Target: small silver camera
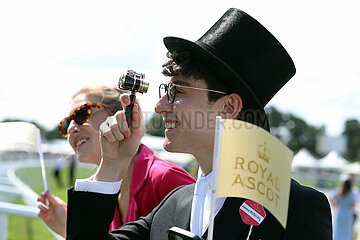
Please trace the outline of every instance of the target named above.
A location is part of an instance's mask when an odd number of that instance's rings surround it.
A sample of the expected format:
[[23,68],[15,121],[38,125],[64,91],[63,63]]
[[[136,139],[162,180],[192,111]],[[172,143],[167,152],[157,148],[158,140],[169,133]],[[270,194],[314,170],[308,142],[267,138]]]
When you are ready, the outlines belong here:
[[119,89],[126,90],[130,90],[131,94],[130,95],[130,99],[131,103],[125,108],[126,119],[129,126],[131,125],[131,117],[136,97],[136,95],[135,97],[136,92],[142,93],[146,93],[147,92],[150,84],[144,81],[145,77],[145,74],[140,73],[136,73],[136,72],[132,70],[128,70],[126,75],[122,75],[119,79],[118,85]]
[[132,70],[128,70],[126,75],[122,75],[119,79],[118,87],[123,90],[129,90],[132,92],[146,93],[147,92],[150,84],[144,81],[145,77],[145,74],[140,73],[136,73],[136,72]]

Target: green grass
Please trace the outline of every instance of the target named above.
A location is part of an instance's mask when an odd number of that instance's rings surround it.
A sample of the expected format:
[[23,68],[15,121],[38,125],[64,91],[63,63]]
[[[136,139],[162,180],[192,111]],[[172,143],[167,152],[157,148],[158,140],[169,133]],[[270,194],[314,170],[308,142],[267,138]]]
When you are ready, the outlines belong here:
[[[9,216],[8,236],[8,240],[24,240],[28,239],[41,240],[50,240],[55,239],[52,235],[46,228],[40,219],[32,219],[15,216]],[[21,180],[32,188],[35,192],[39,194],[44,190],[40,168],[23,168],[25,169],[20,169],[15,173]],[[68,169],[63,169],[61,176],[63,184],[63,187],[58,187],[52,173],[52,169],[46,169],[47,180],[49,189],[52,194],[61,198],[66,202],[67,200],[67,189],[73,186],[69,184],[69,173]],[[77,178],[86,178],[90,176],[94,173],[95,169],[93,168],[77,168],[75,176]],[[19,204],[23,204],[22,200],[19,198],[15,203]]]
[[[53,236],[46,228],[41,222],[41,220],[35,219],[25,218],[17,216],[9,216],[8,235],[8,240],[20,240],[20,239],[24,240],[29,239],[44,240],[48,240],[55,239]],[[20,204],[24,204],[23,203],[20,198],[14,203]]]

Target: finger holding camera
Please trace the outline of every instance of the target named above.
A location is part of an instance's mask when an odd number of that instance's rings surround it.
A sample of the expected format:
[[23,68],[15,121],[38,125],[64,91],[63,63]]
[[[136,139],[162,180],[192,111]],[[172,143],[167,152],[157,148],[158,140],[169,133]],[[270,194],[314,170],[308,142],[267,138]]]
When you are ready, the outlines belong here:
[[[138,105],[135,103],[132,110],[132,116],[129,128],[126,118],[125,110],[119,111],[113,116],[108,117],[100,126],[100,138],[102,153],[102,158],[100,166],[95,176],[95,179],[101,181],[119,181],[122,177],[132,159],[136,157],[140,144],[140,140],[142,136],[141,121],[141,116],[138,110]],[[121,94],[120,99],[124,110],[130,103],[130,98],[128,94]]]

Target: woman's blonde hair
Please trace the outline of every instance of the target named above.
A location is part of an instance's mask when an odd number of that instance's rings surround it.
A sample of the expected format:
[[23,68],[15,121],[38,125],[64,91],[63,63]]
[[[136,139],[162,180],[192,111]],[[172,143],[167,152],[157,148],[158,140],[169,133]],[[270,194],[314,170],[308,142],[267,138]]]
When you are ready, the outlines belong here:
[[[120,100],[120,94],[128,92],[119,89],[103,85],[98,85],[100,86],[85,86],[83,87],[71,97],[73,101],[77,96],[81,95],[85,95],[88,98],[94,99],[94,101],[102,106],[113,114],[114,114],[118,111],[123,109]],[[136,99],[136,103],[138,104],[140,113],[142,116],[142,112],[138,102]]]

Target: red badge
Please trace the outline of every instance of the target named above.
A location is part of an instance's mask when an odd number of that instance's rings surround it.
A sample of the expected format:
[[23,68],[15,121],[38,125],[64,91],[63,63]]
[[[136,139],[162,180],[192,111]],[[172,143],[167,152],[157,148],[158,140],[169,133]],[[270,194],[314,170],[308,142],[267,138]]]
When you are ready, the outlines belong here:
[[266,216],[265,210],[264,210],[263,206],[259,204],[256,202],[249,200],[247,200],[240,206],[239,211],[239,212],[244,223],[245,223],[249,225],[258,225],[263,221]]

